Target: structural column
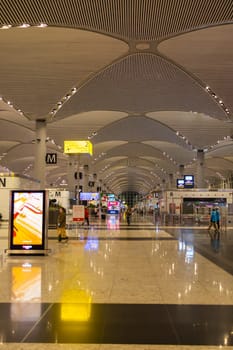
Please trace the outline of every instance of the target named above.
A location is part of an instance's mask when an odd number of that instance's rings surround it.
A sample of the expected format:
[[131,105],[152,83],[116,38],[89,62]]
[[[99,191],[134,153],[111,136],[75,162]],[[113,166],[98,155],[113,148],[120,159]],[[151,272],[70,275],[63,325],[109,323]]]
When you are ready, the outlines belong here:
[[89,175],[88,173],[89,167],[88,165],[84,165],[83,170],[84,170],[83,173],[84,177],[83,175],[83,192],[88,192],[89,190]]
[[97,175],[95,172],[93,175],[94,186],[93,191],[96,192],[97,192],[98,183],[97,180]]
[[205,187],[204,176],[204,150],[201,149],[197,151],[197,161],[196,178],[196,187],[199,188],[203,188]]
[[174,177],[172,173],[170,174],[169,175],[169,188],[172,189],[174,188]]
[[69,196],[72,201],[75,201],[76,199],[76,189],[77,181],[79,178],[78,176],[76,181],[76,175],[74,174],[78,174],[78,168],[79,166],[77,162],[76,155],[70,154],[69,153],[68,158],[67,174],[68,184]]
[[184,174],[184,166],[182,163],[179,167],[179,173],[181,178],[183,178]]
[[98,185],[99,189],[98,193],[99,191],[100,193],[104,191],[103,190],[102,182],[103,184],[102,179],[99,179],[98,183],[99,187]]
[[39,120],[36,120],[36,135],[35,146],[36,144],[35,154],[34,173],[34,177],[40,181],[40,189],[45,189],[46,181],[46,165],[45,161],[46,155],[46,136],[47,132],[46,127],[46,121],[43,119]]
[[166,189],[166,180],[164,179],[162,179],[162,191],[165,191]]

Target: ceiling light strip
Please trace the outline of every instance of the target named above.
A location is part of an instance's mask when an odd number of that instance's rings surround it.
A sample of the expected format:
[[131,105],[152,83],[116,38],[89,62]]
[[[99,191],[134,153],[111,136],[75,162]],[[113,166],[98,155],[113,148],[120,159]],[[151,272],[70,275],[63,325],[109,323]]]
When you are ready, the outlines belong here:
[[227,115],[228,116],[230,115],[230,111],[229,108],[226,107],[225,103],[224,103],[222,98],[218,97],[209,86],[206,86],[205,89],[211,96],[219,105]]

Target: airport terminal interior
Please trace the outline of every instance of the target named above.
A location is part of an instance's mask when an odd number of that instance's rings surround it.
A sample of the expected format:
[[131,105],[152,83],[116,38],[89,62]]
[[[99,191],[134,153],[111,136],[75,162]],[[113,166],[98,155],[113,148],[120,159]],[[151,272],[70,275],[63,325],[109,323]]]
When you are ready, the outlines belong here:
[[[233,2],[227,0],[0,0],[0,348],[12,350],[56,349],[67,350],[198,350],[233,349],[233,47]],[[61,207],[65,209],[65,215],[59,214]]]

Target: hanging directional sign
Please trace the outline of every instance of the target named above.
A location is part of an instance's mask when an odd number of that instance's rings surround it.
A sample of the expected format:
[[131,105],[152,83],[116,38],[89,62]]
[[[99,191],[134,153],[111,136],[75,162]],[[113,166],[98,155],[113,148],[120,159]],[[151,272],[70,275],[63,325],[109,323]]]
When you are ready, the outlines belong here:
[[88,140],[84,141],[64,141],[64,153],[69,154],[88,154],[92,155],[93,153],[93,147],[92,143]]

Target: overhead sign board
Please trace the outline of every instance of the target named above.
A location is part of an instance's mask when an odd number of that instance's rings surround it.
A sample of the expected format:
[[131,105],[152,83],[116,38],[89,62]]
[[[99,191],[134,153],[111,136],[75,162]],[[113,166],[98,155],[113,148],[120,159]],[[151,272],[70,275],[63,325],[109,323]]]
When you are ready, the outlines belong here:
[[68,141],[64,141],[64,153],[69,154],[88,154],[92,155],[93,153],[93,146],[91,142],[89,140],[85,141],[75,141],[69,140],[71,141],[66,140]]
[[80,200],[83,201],[99,200],[100,198],[100,194],[98,193],[84,192],[80,192]]

